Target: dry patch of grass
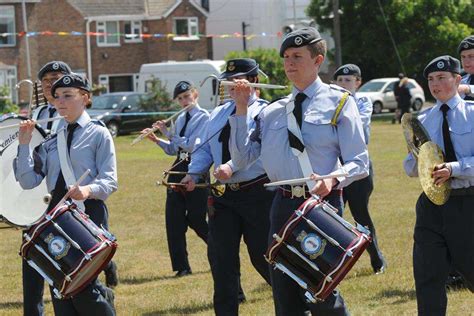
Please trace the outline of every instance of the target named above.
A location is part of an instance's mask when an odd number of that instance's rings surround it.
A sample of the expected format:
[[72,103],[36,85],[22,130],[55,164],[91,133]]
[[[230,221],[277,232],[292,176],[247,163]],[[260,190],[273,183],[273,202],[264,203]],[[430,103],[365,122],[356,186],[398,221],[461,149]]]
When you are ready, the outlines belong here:
[[[133,136],[118,137],[116,141],[119,171],[119,191],[108,200],[111,231],[118,237],[119,249],[114,259],[118,264],[121,284],[116,288],[116,307],[119,315],[213,314],[212,301],[213,285],[205,245],[192,231],[188,233],[188,247],[193,276],[177,279],[173,278],[167,248],[164,220],[165,189],[154,185],[163,172],[171,163],[173,158],[165,156],[160,149],[148,142],[143,142],[133,147],[128,146]],[[386,274],[376,276],[372,274],[368,257],[364,255],[342,283],[340,288],[353,315],[416,315],[416,305],[412,267],[412,236],[415,217],[414,208],[416,200],[421,190],[417,180],[406,177],[403,171],[402,163],[406,150],[399,125],[392,125],[386,122],[373,122],[370,150],[375,170],[375,189],[371,201],[371,213],[376,226],[380,245],[389,265]],[[2,254],[0,261],[0,315],[22,315],[21,259],[18,255],[21,239],[19,230],[0,230],[0,247]],[[271,290],[253,269],[248,258],[246,247],[242,243],[241,252],[242,282],[248,301],[240,307],[241,315],[273,315]],[[465,290],[449,294],[448,315],[474,315],[474,296]],[[45,296],[47,315],[53,314],[48,292]],[[345,217],[351,221],[350,212],[346,211]]]

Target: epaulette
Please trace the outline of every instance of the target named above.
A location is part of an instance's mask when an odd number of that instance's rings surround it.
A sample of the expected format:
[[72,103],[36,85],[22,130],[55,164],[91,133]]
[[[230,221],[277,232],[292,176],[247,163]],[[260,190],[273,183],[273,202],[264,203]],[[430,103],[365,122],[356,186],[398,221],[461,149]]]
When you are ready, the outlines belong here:
[[472,100],[464,100],[466,105],[470,106],[474,106],[474,101]]
[[261,104],[269,104],[270,102],[264,99],[257,99],[257,102]]
[[329,84],[329,87],[334,90],[336,90],[343,93],[349,93],[349,95],[352,95],[351,92],[342,87],[335,84]]
[[57,133],[53,133],[55,134],[50,134],[41,142],[44,143],[45,143],[55,138],[56,136],[57,138]]
[[268,103],[271,104],[272,104],[277,102],[288,97],[289,96],[285,96],[281,97],[274,99],[273,100]]
[[95,119],[91,119],[91,122],[97,125],[101,125],[100,126],[106,127],[106,124],[101,120]]

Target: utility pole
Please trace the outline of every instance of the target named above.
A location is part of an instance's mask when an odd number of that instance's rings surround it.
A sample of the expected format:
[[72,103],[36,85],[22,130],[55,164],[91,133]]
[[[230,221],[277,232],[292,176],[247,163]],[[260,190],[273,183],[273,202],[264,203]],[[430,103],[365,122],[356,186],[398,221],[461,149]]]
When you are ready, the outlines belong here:
[[340,67],[342,64],[341,42],[340,22],[339,9],[339,0],[333,0],[333,25],[334,32],[333,33],[335,45],[335,63],[336,68]]
[[296,29],[297,22],[296,15],[296,9],[295,0],[293,0],[293,20],[294,28]]
[[251,25],[249,24],[244,23],[246,22],[242,22],[242,30],[243,46],[243,50],[245,51],[247,50],[246,39],[246,28]]
[[27,35],[28,31],[27,22],[26,7],[25,0],[22,0],[22,8],[23,24],[25,35],[25,45],[26,51],[27,71],[27,78],[31,80],[31,64],[29,46],[29,39]]

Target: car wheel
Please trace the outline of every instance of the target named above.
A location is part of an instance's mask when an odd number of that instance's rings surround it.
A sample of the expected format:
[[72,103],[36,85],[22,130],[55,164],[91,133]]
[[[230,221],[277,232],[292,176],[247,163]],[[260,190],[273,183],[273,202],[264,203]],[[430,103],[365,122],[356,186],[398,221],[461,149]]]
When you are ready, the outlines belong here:
[[381,102],[377,101],[373,103],[373,114],[380,114],[382,112],[383,106]]
[[112,137],[116,137],[118,135],[119,131],[119,127],[117,123],[115,122],[109,122],[107,125],[107,127],[112,136]]
[[415,100],[412,105],[413,110],[416,111],[420,111],[423,105],[423,101],[420,99],[415,99]]

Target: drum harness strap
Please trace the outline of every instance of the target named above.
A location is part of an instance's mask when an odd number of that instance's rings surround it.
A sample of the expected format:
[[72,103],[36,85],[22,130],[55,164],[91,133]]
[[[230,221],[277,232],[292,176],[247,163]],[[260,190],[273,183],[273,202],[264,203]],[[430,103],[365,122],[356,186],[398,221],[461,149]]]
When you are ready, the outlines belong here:
[[[57,144],[60,163],[61,170],[62,172],[67,186],[73,186],[76,182],[76,178],[73,172],[69,154],[68,155],[67,149],[66,134],[67,128],[59,130],[57,140],[58,138],[58,144]],[[80,210],[85,210],[85,207],[83,201],[79,201],[73,200]]]

